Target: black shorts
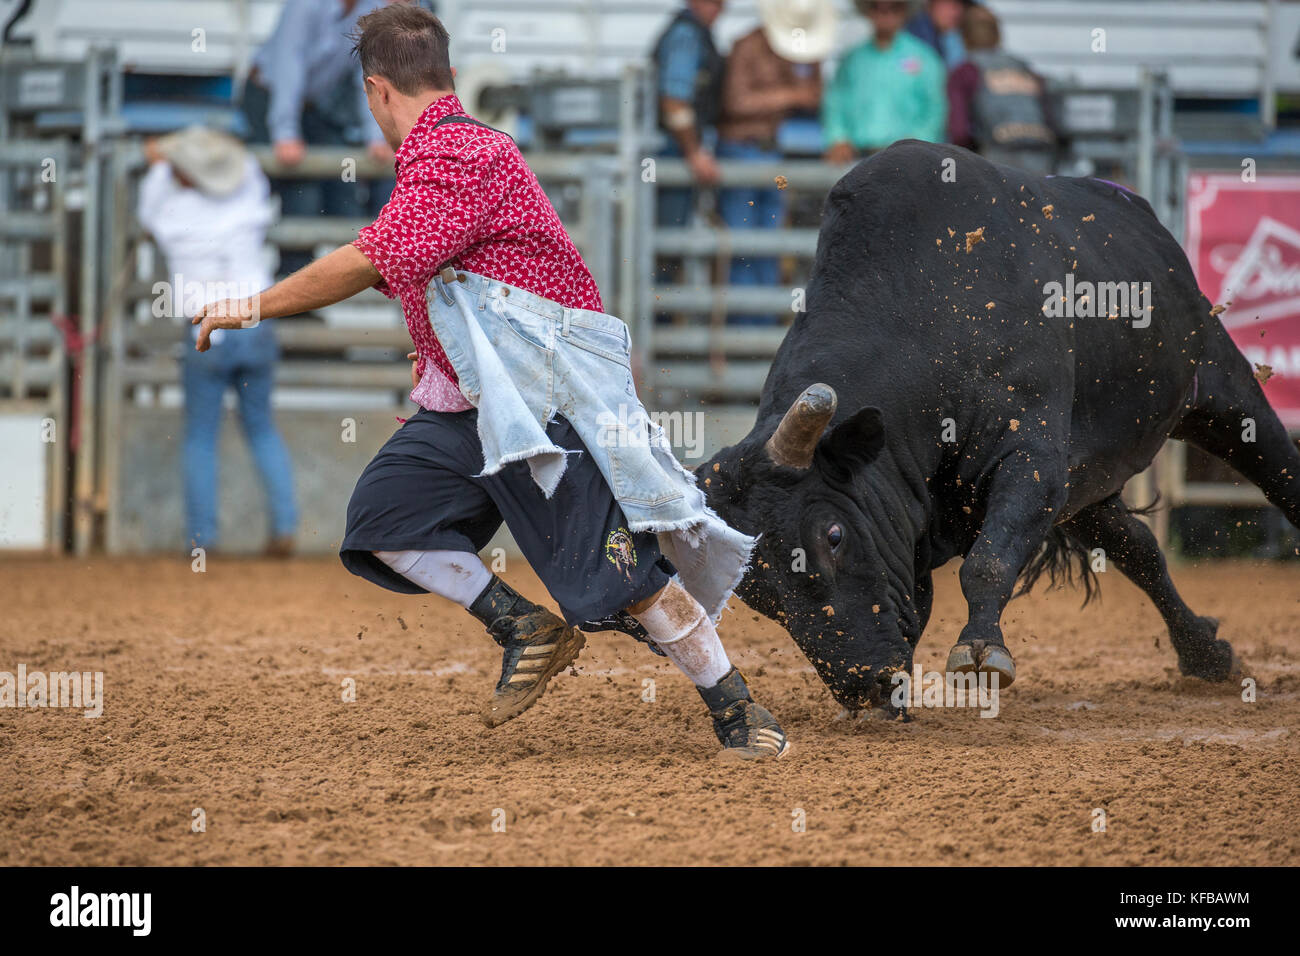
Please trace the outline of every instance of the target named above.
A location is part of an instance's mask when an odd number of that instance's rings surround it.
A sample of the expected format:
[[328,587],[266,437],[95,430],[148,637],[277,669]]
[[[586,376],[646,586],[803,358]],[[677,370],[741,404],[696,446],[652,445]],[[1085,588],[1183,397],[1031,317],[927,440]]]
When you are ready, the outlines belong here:
[[348,505],[346,533],[339,556],[350,571],[386,588],[403,593],[426,593],[374,556],[374,551],[453,550],[476,553],[484,548],[504,520],[527,561],[538,574],[569,625],[602,620],[663,588],[676,571],[661,553],[654,532],[630,533],[623,511],[571,425],[560,416],[547,426],[547,435],[557,446],[580,453],[567,455],[567,467],[551,499],[544,498],[525,462],[513,462],[491,477],[476,477],[483,468],[483,454],[477,431],[477,410],[449,413],[421,410],[389,439],[362,473]]

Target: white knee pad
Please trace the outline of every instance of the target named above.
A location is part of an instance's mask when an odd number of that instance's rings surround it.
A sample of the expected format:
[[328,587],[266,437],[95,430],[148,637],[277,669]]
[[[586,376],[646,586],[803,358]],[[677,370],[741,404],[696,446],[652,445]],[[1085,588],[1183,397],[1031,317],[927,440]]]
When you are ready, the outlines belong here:
[[633,615],[647,630],[657,645],[666,645],[684,639],[708,622],[707,614],[701,604],[674,578],[663,590],[658,598],[649,608]]
[[414,567],[419,561],[424,552],[416,551],[402,551],[398,552],[378,551],[374,554],[397,573],[404,575]]
[[467,608],[491,583],[492,575],[476,554],[445,550],[428,551],[374,552],[375,556],[399,574],[425,590],[453,601]]

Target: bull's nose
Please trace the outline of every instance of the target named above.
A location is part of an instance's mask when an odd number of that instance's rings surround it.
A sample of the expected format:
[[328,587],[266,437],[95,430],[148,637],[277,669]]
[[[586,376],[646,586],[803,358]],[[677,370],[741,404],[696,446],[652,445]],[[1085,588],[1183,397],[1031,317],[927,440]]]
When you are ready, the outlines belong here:
[[908,672],[908,662],[900,661],[877,667],[874,673],[874,679],[864,688],[867,693],[867,702],[871,709],[877,711],[879,716],[894,718],[906,714],[906,706],[896,706],[893,699],[898,685],[895,675]]
[[897,712],[891,701],[897,686],[893,675],[906,670],[902,664],[892,664],[875,669],[874,678],[861,687],[865,704],[873,708],[881,708]]
[[853,715],[859,723],[871,721],[905,721],[909,719],[906,705],[897,707],[893,699],[896,687],[891,676],[904,668],[900,666],[891,666],[877,671],[875,678],[860,688],[862,706],[854,711]]
[[907,661],[900,661],[882,667],[877,670],[876,679],[880,685],[891,688],[894,686],[895,679],[895,675],[899,673],[906,673],[910,667]]

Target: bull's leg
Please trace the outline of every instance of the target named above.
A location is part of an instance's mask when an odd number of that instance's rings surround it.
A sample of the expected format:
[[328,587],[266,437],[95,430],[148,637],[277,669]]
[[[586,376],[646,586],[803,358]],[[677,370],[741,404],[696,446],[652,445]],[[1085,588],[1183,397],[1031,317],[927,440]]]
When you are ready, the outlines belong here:
[[979,534],[965,557],[959,576],[968,608],[968,620],[948,658],[947,669],[951,672],[975,671],[998,672],[1002,687],[1011,684],[1015,676],[1014,660],[1005,645],[1000,625],[1001,615],[1026,564],[1042,544],[1066,499],[1067,465],[1063,453],[1052,446],[1022,446],[1005,455],[990,480],[985,515]]
[[1212,618],[1197,616],[1182,600],[1169,576],[1165,559],[1152,532],[1145,523],[1128,512],[1119,497],[1115,495],[1081,511],[1065,524],[1065,528],[1090,550],[1101,548],[1107,559],[1147,594],[1164,619],[1183,674],[1213,681],[1227,680],[1234,672],[1235,660],[1231,646],[1227,641],[1216,639],[1218,621]]
[[915,634],[904,634],[915,649],[928,624],[932,612],[934,593],[932,573],[930,569],[917,567],[915,574],[914,595],[917,617],[917,624]]
[[1227,463],[1260,488],[1271,503],[1278,507],[1293,525],[1300,527],[1300,455],[1267,400],[1248,362],[1223,330],[1215,330],[1203,364],[1199,366],[1197,394],[1192,406],[1172,433],[1173,437],[1188,441]]

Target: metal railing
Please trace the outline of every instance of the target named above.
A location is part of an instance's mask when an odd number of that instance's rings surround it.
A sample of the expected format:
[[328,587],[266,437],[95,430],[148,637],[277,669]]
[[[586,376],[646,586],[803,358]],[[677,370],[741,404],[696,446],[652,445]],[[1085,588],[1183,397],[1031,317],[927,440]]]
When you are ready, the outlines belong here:
[[[64,535],[64,486],[67,462],[72,460],[72,539],[79,554],[89,549],[97,503],[96,480],[100,450],[97,422],[98,324],[102,287],[96,252],[103,247],[106,149],[121,105],[122,77],[113,50],[93,46],[80,61],[36,62],[25,51],[0,50],[0,161],[5,173],[0,199],[4,253],[0,300],[15,303],[6,323],[13,331],[0,346],[0,383],[9,382],[16,401],[39,381],[43,394],[42,403],[57,426],[50,459],[48,547],[60,548]],[[40,247],[48,251],[49,269],[40,270],[32,252]],[[22,205],[24,189],[46,204],[43,208]],[[75,220],[80,256],[78,262],[69,255]],[[44,359],[34,362],[30,350],[34,343],[43,343]],[[71,390],[64,386],[67,359],[72,359]],[[49,126],[37,122],[42,115],[55,117]],[[69,350],[58,340],[63,335],[74,344]]]
[[[562,208],[563,217],[606,297],[607,306],[633,326],[639,382],[656,406],[671,408],[702,400],[752,407],[787,328],[727,326],[728,313],[792,314],[792,295],[816,250],[817,230],[810,225],[779,229],[732,229],[701,218],[688,228],[658,229],[654,208],[658,189],[690,185],[690,173],[682,161],[659,158],[648,182],[643,173],[659,142],[645,70],[633,65],[624,72],[617,144],[613,152],[529,153],[528,162]],[[135,464],[124,459],[119,435],[141,390],[175,384],[176,322],[145,319],[158,275],[139,254],[150,245],[134,220],[134,182],[144,164],[137,144],[109,139],[103,117],[89,119],[83,137],[86,207],[81,233],[83,249],[109,251],[107,268],[88,255],[77,282],[84,352],[79,405],[87,449],[77,460],[74,518],[78,553],[89,547],[95,514],[107,511],[109,546],[116,542],[111,501]],[[287,356],[277,376],[283,386],[322,389],[376,389],[390,391],[394,407],[403,403],[409,379],[400,355],[410,344],[398,307],[372,292],[358,297],[359,306],[387,311],[386,325],[283,322],[277,331]],[[1138,91],[1140,115],[1135,127],[1095,150],[1124,166],[1167,223],[1178,229],[1178,157],[1171,134],[1172,99],[1157,73],[1147,72]],[[722,187],[771,187],[784,176],[787,197],[821,198],[845,171],[811,159],[776,163],[722,162]],[[349,242],[366,220],[286,216],[270,228],[267,241],[281,250],[308,250]],[[348,148],[313,149],[304,163],[289,169],[277,165],[266,148],[255,151],[267,172],[274,177],[314,179],[338,176],[345,160],[353,161],[359,179],[388,177],[392,169]],[[772,256],[793,264],[791,284],[770,288],[728,285],[722,277],[732,256]],[[0,282],[0,301],[17,301],[21,314],[35,292],[56,294],[71,286],[28,273],[20,264],[24,285]],[[5,217],[3,241],[49,241],[49,229],[36,212],[16,209]],[[9,357],[5,344],[20,337],[0,326],[0,380],[31,382],[35,364]],[[687,281],[656,288],[655,258],[681,257]],[[656,313],[677,313],[685,318],[679,324],[657,325]],[[4,143],[14,157],[30,162],[23,143]],[[101,380],[94,341],[98,331],[105,346]],[[1186,502],[1201,489],[1170,487]],[[67,402],[57,391],[51,370],[51,401]],[[49,154],[51,143],[40,141],[41,154]],[[49,363],[62,368],[62,352]]]
[[64,192],[55,182],[43,182],[38,170],[68,170],[69,148],[62,142],[11,140],[0,142],[0,416],[15,416],[33,425],[29,440],[38,441],[36,420],[53,422],[53,440],[46,442],[42,547],[53,551],[62,544],[66,466],[71,430],[65,381],[67,356],[57,322],[66,322],[67,229],[69,225]]

